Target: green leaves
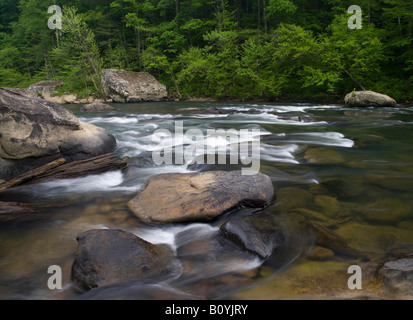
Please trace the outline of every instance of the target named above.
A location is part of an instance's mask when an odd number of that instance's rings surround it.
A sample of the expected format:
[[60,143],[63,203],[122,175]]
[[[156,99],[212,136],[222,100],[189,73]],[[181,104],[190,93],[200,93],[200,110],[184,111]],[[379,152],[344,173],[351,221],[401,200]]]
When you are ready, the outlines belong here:
[[297,7],[296,6],[292,1],[288,0],[269,0],[269,3],[267,9],[269,19],[272,15],[273,16],[281,14],[291,14],[296,12],[297,11]]
[[[363,87],[374,90],[396,91],[395,99],[413,97],[413,0],[361,0],[355,3],[349,0],[151,0],[59,0],[58,4],[76,8],[78,12],[64,11],[65,22],[63,31],[47,29],[48,7],[55,2],[48,0],[0,0],[0,86],[23,86],[40,79],[62,78],[67,84],[66,90],[74,90],[91,93],[100,91],[99,68],[120,68],[135,71],[148,70],[168,86],[170,93],[178,97],[195,95],[245,99],[264,98],[270,99],[285,98],[327,97],[341,95],[355,88]],[[349,30],[347,8],[352,4],[358,4],[363,10],[363,29]]]
[[88,90],[88,83],[93,84],[94,92],[100,96],[104,96],[103,87],[101,81],[102,60],[100,54],[93,31],[90,29],[74,7],[64,7],[64,12],[62,24],[62,37],[60,45],[53,50],[53,56],[57,70],[61,74],[65,74],[65,86],[73,88],[84,84],[86,92]]

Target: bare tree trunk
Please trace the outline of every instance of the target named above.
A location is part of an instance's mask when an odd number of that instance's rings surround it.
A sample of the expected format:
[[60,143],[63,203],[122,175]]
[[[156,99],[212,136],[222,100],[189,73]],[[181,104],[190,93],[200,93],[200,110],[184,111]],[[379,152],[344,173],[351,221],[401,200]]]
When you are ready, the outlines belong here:
[[135,29],[135,33],[137,40],[138,59],[138,64],[140,69],[142,65],[141,64],[141,38],[140,31],[139,29]]
[[257,12],[258,10],[257,20],[258,30],[260,30],[261,26],[261,0],[258,0],[257,3]]
[[[409,18],[408,29],[408,38],[411,39],[413,38],[413,17],[411,17]],[[410,8],[413,13],[413,2]]]
[[235,15],[237,23],[239,24],[241,15],[241,8],[242,8],[241,4],[241,0],[235,0]]
[[263,15],[264,27],[264,31],[266,35],[268,32],[268,28],[267,11],[267,4],[266,0],[263,0]]
[[176,16],[178,16],[179,12],[179,0],[176,0],[175,2],[175,6]]
[[6,190],[11,188],[28,182],[60,166],[64,164],[67,161],[63,158],[56,160],[38,168],[31,170],[20,175],[0,185],[0,191]]
[[347,69],[342,70],[349,76],[351,80],[355,83],[364,91],[366,91],[365,87],[358,81],[357,81]]

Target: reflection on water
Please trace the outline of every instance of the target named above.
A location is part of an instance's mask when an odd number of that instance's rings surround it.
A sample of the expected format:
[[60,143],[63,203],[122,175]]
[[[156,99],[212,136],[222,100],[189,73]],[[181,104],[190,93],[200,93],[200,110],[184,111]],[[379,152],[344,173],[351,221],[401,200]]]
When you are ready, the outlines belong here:
[[[413,132],[412,127],[413,109],[347,109],[340,105],[215,103],[154,103],[150,104],[114,104],[116,111],[102,114],[79,113],[80,106],[68,106],[83,121],[107,128],[118,140],[117,153],[120,158],[128,157],[129,167],[124,170],[76,179],[58,180],[32,186],[24,186],[0,193],[0,201],[28,202],[45,206],[30,215],[0,225],[0,299],[218,299],[222,298],[259,299],[405,298],[405,293],[387,289],[377,278],[377,270],[384,262],[413,253],[409,244],[413,243]],[[188,164],[156,166],[151,159],[152,151],[159,147],[159,142],[152,140],[152,134],[158,129],[167,129],[174,133],[176,121],[184,121],[184,130],[199,129],[206,135],[208,129],[260,129],[260,171],[270,176],[275,188],[275,196],[271,205],[259,214],[268,216],[273,223],[283,230],[286,242],[265,260],[221,237],[220,227],[227,219],[242,213],[232,212],[211,223],[197,223],[170,225],[149,225],[141,223],[125,206],[151,175],[168,172],[190,172]],[[82,293],[71,283],[70,274],[77,246],[76,237],[82,232],[97,228],[118,228],[131,232],[153,244],[166,244],[172,248],[181,265],[179,273],[160,283],[127,283]],[[63,272],[63,290],[52,291],[47,288],[47,270],[50,265],[60,265]],[[355,263],[363,268],[363,292],[349,290],[347,268]],[[221,114],[208,112],[212,106],[222,110]],[[230,171],[231,166],[216,167]],[[343,248],[351,248],[352,254],[348,254]]]

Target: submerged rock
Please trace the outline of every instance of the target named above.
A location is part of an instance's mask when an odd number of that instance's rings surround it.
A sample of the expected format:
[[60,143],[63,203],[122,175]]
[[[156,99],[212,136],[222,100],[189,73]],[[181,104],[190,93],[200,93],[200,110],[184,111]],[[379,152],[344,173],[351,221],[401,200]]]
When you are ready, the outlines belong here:
[[329,259],[333,257],[334,256],[334,252],[331,250],[330,249],[319,246],[314,246],[308,256],[308,257],[310,260],[319,261],[324,261]]
[[277,210],[282,212],[286,212],[294,208],[298,208],[307,206],[313,199],[313,195],[307,191],[303,189],[294,187],[288,187],[279,189],[275,192],[276,198],[275,206],[274,206]]
[[413,258],[403,258],[397,260],[391,261],[384,263],[383,267],[378,271],[379,278],[384,282],[388,289],[399,294],[413,296]]
[[78,247],[75,260],[72,266],[72,280],[82,288],[87,290],[112,284],[121,283],[128,281],[142,281],[148,283],[152,281],[157,281],[165,279],[173,272],[176,265],[172,250],[166,246],[156,246],[126,231],[113,229],[102,229],[100,230],[90,230],[81,234],[77,237]]
[[389,96],[375,92],[371,91],[357,91],[349,93],[345,96],[345,105],[348,107],[397,107],[397,102]]
[[413,243],[413,235],[411,231],[398,228],[392,226],[380,225],[371,225],[354,222],[350,222],[340,227],[335,232],[345,239],[350,246],[360,252],[369,253],[377,255],[377,253],[384,253],[398,246],[403,243]]
[[348,245],[347,241],[337,233],[325,227],[318,223],[314,222],[310,222],[310,226],[311,226],[315,233],[317,245],[330,249],[336,253],[352,257],[358,255],[357,251]]
[[345,162],[345,161],[341,154],[337,152],[332,150],[320,149],[311,149],[307,150],[304,157],[309,163],[314,164],[341,164]]
[[129,208],[142,220],[148,222],[173,222],[196,221],[206,221],[214,219],[229,210],[238,206],[257,207],[265,207],[270,203],[274,192],[272,183],[269,177],[260,173],[248,176],[243,176],[240,171],[209,171],[200,173],[173,173],[161,174],[150,177],[136,197],[128,202]]
[[396,223],[398,222],[411,216],[412,208],[410,205],[400,201],[391,199],[380,199],[376,201],[363,206],[356,210],[363,216],[364,220],[375,223]]
[[246,110],[240,110],[232,108],[224,108],[214,107],[210,107],[202,111],[202,113],[207,114],[214,114],[229,115],[238,114],[236,113],[245,114],[260,114],[263,112],[259,110],[254,108],[244,111]]
[[102,81],[104,84],[104,88],[107,93],[114,102],[130,102],[153,101],[162,101],[166,99],[168,95],[166,86],[160,83],[151,75],[145,72],[135,72],[112,69],[102,69]]
[[79,121],[72,113],[59,105],[37,98],[28,98],[4,89],[0,89],[0,179],[8,180],[26,171],[43,165],[59,158],[63,157],[68,161],[79,160],[111,152],[115,150],[116,142],[114,136],[105,129]]
[[359,185],[361,184],[351,183],[343,180],[337,179],[331,179],[333,180],[329,180],[323,181],[321,182],[320,186],[325,193],[331,194],[335,196],[336,197],[355,197],[360,195],[363,194],[364,190],[362,186]]
[[115,109],[111,106],[107,104],[97,103],[92,103],[90,104],[86,104],[81,107],[80,111],[83,112],[103,112],[114,111]]
[[260,214],[244,215],[237,215],[231,218],[222,225],[220,229],[223,236],[232,241],[242,248],[259,256],[264,259],[268,258],[273,252],[275,250],[283,245],[285,238],[282,227],[274,222],[271,216],[267,214]]
[[314,197],[314,202],[321,208],[323,213],[327,216],[331,218],[335,217],[339,211],[341,206],[339,201],[336,198],[328,196],[322,195],[318,195]]

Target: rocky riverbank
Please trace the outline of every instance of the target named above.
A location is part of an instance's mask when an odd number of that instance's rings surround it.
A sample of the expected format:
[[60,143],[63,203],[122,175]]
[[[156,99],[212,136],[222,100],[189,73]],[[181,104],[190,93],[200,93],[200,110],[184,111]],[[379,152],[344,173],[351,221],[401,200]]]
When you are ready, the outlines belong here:
[[36,168],[63,157],[67,162],[89,158],[113,152],[116,146],[116,140],[112,134],[105,129],[80,121],[69,111],[57,104],[52,103],[39,98],[29,98],[4,89],[0,89],[0,179],[9,180],[25,172]]
[[166,86],[160,83],[151,75],[145,72],[135,72],[113,69],[102,69],[102,84],[105,97],[99,97],[91,96],[84,98],[78,97],[76,93],[71,92],[57,95],[57,90],[64,85],[64,81],[41,81],[31,85],[27,88],[4,88],[10,91],[31,98],[41,98],[49,102],[60,104],[98,104],[116,102],[122,103],[141,102],[145,101],[150,102],[165,101],[168,97]]

